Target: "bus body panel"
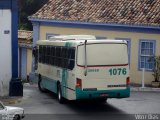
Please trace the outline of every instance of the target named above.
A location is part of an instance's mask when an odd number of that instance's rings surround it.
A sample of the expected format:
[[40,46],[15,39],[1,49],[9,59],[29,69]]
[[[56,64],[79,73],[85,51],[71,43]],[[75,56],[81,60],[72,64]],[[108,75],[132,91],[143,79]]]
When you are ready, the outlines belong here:
[[[87,71],[88,71],[87,76],[84,76],[84,68],[78,68],[77,71],[77,78],[81,79],[82,81],[82,89],[96,88],[98,90],[105,90],[120,89],[118,88],[125,89],[126,87],[126,80],[128,76],[129,78],[129,72],[128,74],[129,68],[128,70],[128,65],[126,66],[121,66],[105,67],[96,67],[88,68]],[[125,75],[119,75],[119,72],[118,75],[110,75],[109,71],[111,70],[117,70],[118,72],[121,71],[121,73],[124,69],[126,71]],[[113,86],[114,84],[115,86],[115,87]]]
[[[128,66],[115,66],[113,67],[95,68],[88,68],[88,71],[96,71],[100,71],[98,72],[88,72],[87,75],[88,76],[79,76],[84,74],[84,68],[79,68],[79,70],[77,70],[77,78],[80,78],[82,81],[82,85],[81,89],[79,88],[76,89],[76,99],[86,99],[99,98],[103,97],[112,98],[122,98],[129,97],[130,95],[130,89],[126,84],[126,80],[129,75],[129,73],[125,74],[127,75],[119,76],[121,75],[115,76],[110,76],[108,72],[111,69],[126,69],[128,72]],[[103,76],[105,74],[107,75],[105,77],[97,75],[100,74],[102,75],[103,72]]]
[[55,67],[47,65],[41,64],[39,62],[38,66],[38,70],[36,72],[40,74],[41,74],[42,82],[43,85],[46,89],[55,93],[57,93],[57,82],[59,81],[61,84],[62,93],[63,97],[67,99],[72,100],[76,99],[75,90],[75,78],[74,69],[73,71],[65,69],[62,69],[58,67]]

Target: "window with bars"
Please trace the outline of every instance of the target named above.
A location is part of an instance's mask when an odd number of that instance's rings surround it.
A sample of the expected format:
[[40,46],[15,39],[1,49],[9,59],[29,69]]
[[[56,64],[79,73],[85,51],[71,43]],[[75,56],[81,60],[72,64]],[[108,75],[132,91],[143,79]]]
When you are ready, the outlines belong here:
[[139,43],[139,69],[145,68],[145,70],[152,70],[154,66],[154,62],[151,58],[154,56],[155,56],[156,41],[154,40],[140,40]]
[[107,39],[107,37],[103,36],[96,36],[96,39],[100,40],[103,39]]
[[51,37],[59,35],[60,34],[50,33],[46,33],[46,39],[50,39]]

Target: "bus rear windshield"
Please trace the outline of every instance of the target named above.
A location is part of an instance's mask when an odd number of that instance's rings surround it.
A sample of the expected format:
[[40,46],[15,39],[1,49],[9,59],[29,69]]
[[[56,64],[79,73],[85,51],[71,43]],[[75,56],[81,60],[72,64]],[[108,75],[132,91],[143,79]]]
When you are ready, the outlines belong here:
[[121,65],[128,64],[128,57],[127,48],[127,44],[109,44],[105,43],[107,44],[87,44],[86,47],[86,54],[85,51],[85,46],[83,45],[78,46],[77,65],[78,64],[80,66],[84,66],[85,64],[85,53],[87,56],[87,66],[95,66],[100,65],[98,66],[113,65]]

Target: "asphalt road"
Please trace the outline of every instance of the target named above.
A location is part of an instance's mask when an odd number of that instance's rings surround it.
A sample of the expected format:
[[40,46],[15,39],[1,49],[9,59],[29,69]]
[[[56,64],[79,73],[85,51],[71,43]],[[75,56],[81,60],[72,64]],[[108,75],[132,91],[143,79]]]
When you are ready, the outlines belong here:
[[26,116],[25,116],[24,120],[77,120],[91,120],[89,119],[96,120],[108,120],[106,119],[115,120],[136,120],[136,115],[139,114],[149,115],[148,119],[152,118],[156,115],[155,120],[156,118],[160,119],[160,107],[160,92],[131,92],[131,96],[130,98],[120,99],[110,99],[105,103],[100,103],[93,101],[70,101],[65,103],[67,104],[60,104],[53,93],[40,93],[36,85],[32,85],[30,86],[25,86],[24,89],[24,96],[21,102],[15,105],[16,106],[23,107],[25,111]]

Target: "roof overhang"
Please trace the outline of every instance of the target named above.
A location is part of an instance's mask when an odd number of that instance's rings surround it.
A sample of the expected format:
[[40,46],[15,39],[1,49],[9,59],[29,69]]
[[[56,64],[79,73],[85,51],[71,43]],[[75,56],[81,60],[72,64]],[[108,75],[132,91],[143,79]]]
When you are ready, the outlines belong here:
[[87,22],[71,21],[54,20],[43,19],[33,18],[29,17],[28,19],[33,23],[31,24],[35,24],[38,23],[39,25],[52,26],[62,27],[77,28],[90,29],[103,30],[120,31],[129,32],[133,32],[146,33],[159,34],[160,32],[160,26],[153,26],[147,25],[149,26],[145,25],[136,25],[124,24],[108,23],[95,23]]

